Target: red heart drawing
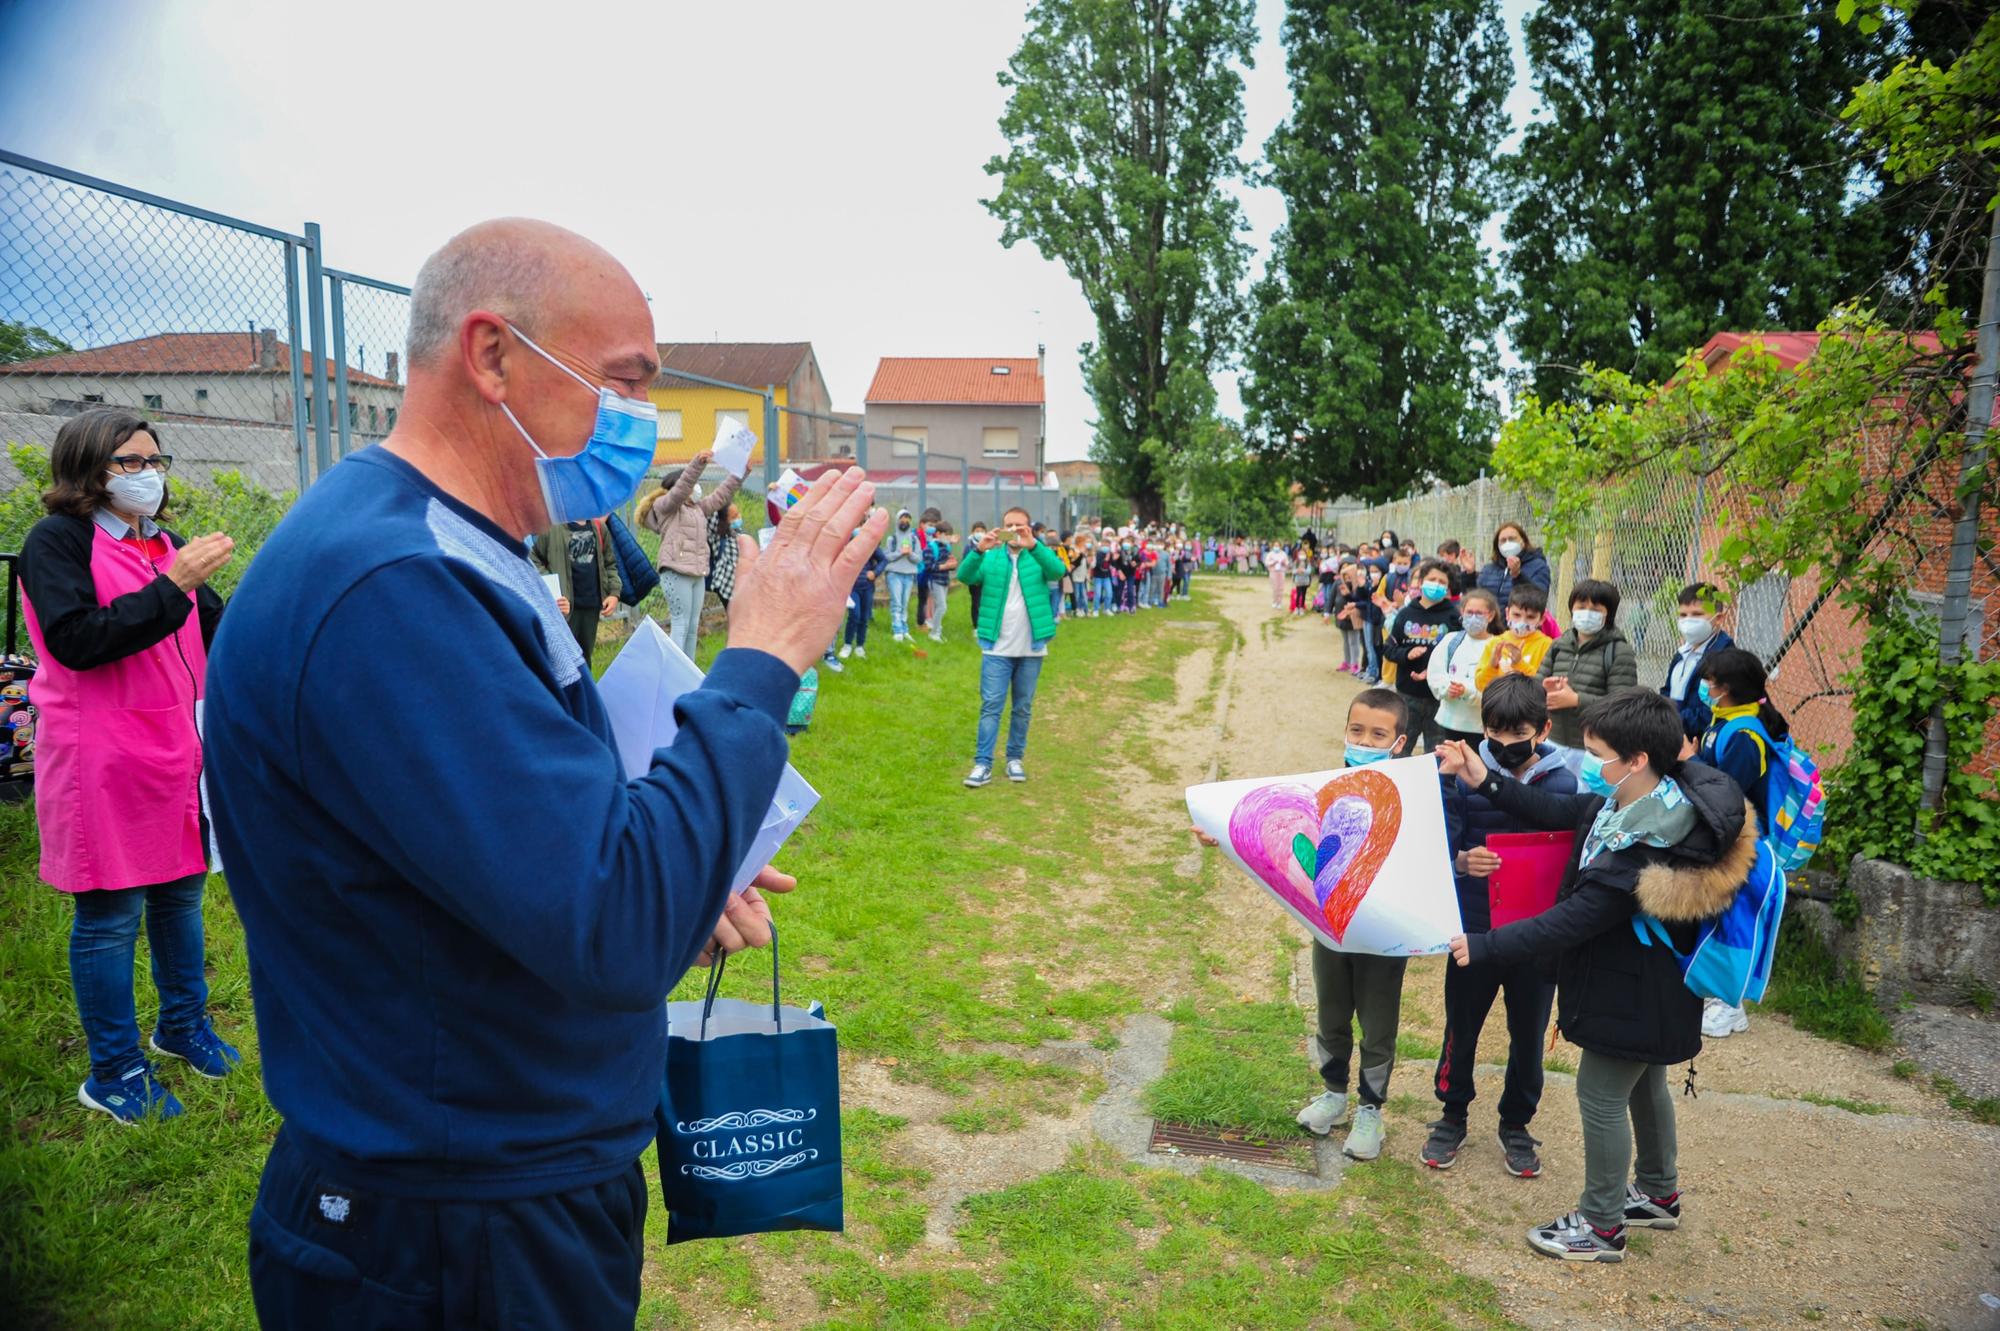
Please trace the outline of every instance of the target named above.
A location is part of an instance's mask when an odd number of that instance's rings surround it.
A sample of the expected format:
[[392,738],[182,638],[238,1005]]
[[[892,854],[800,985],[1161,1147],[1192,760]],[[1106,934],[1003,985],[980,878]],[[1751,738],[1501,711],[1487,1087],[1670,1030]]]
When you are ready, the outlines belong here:
[[1339,772],[1317,791],[1316,804],[1320,817],[1314,893],[1331,937],[1340,942],[1392,848],[1400,828],[1402,810],[1399,790],[1390,778],[1363,768]]

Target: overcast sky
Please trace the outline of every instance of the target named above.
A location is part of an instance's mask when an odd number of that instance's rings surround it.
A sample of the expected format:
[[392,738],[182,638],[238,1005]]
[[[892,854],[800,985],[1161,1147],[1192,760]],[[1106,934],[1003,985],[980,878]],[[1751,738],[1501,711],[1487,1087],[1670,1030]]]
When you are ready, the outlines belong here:
[[[406,284],[430,249],[468,222],[504,213],[547,217],[598,240],[623,259],[652,298],[660,340],[812,341],[838,408],[858,410],[880,355],[1026,355],[1048,344],[1050,460],[1084,456],[1093,413],[1079,378],[1076,347],[1093,336],[1090,318],[1068,275],[1025,244],[1008,251],[980,200],[991,192],[983,164],[1005,146],[995,127],[1005,99],[994,78],[1020,41],[1025,5],[1018,0],[852,0],[840,4],[776,0],[444,4],[350,0],[333,7],[246,0],[0,0],[0,146],[287,231],[318,221],[329,265]],[[1278,30],[1282,4],[1260,0],[1256,68],[1247,74],[1245,157],[1253,158],[1290,107]],[[1243,191],[1258,254],[1284,210],[1274,191]],[[1520,18],[1534,0],[1503,0],[1520,67]],[[1512,103],[1518,124],[1532,101],[1521,74]],[[1233,375],[1219,379],[1225,410],[1239,411]]]

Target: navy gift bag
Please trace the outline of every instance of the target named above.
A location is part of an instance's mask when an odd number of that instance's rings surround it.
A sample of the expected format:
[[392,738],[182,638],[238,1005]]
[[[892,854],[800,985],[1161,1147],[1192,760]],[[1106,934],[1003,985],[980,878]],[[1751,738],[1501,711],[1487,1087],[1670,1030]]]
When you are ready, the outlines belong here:
[[663,1196],[670,1214],[668,1242],[792,1229],[844,1229],[836,1031],[816,1002],[809,1011],[779,1006],[775,928],[772,1002],[768,1005],[716,997],[725,959],[713,964],[705,1000],[668,1003],[669,1030],[657,1145]]

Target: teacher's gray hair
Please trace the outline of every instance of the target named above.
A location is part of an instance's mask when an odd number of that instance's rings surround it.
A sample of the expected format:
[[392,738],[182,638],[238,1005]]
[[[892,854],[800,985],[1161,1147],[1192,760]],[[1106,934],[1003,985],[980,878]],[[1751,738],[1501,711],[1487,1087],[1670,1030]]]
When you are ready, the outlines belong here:
[[532,332],[538,327],[554,287],[555,267],[547,247],[512,235],[505,222],[480,224],[455,236],[423,263],[412,288],[408,354],[411,365],[427,365],[454,345],[464,318],[475,309],[486,309],[505,316]]

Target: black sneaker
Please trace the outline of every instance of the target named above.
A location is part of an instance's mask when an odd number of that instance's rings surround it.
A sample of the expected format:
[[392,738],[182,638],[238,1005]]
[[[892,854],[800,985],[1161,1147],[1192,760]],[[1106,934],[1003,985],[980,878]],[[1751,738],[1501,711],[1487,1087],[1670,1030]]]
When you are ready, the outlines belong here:
[[1568,1261],[1612,1263],[1621,1262],[1626,1248],[1626,1227],[1622,1225],[1609,1233],[1599,1230],[1577,1210],[1529,1231],[1527,1237],[1531,1246],[1542,1253]]
[[1537,1150],[1541,1142],[1532,1137],[1525,1126],[1511,1126],[1504,1124],[1499,1128],[1498,1139],[1503,1151],[1505,1167],[1510,1174],[1520,1178],[1535,1178],[1541,1176],[1542,1166]]
[[1430,1125],[1430,1135],[1423,1148],[1421,1158],[1427,1167],[1440,1170],[1451,1168],[1467,1135],[1465,1121],[1443,1118]]
[[1663,1198],[1653,1198],[1634,1185],[1628,1184],[1625,1212],[1626,1227],[1673,1230],[1679,1227],[1681,1210],[1679,1190]]

